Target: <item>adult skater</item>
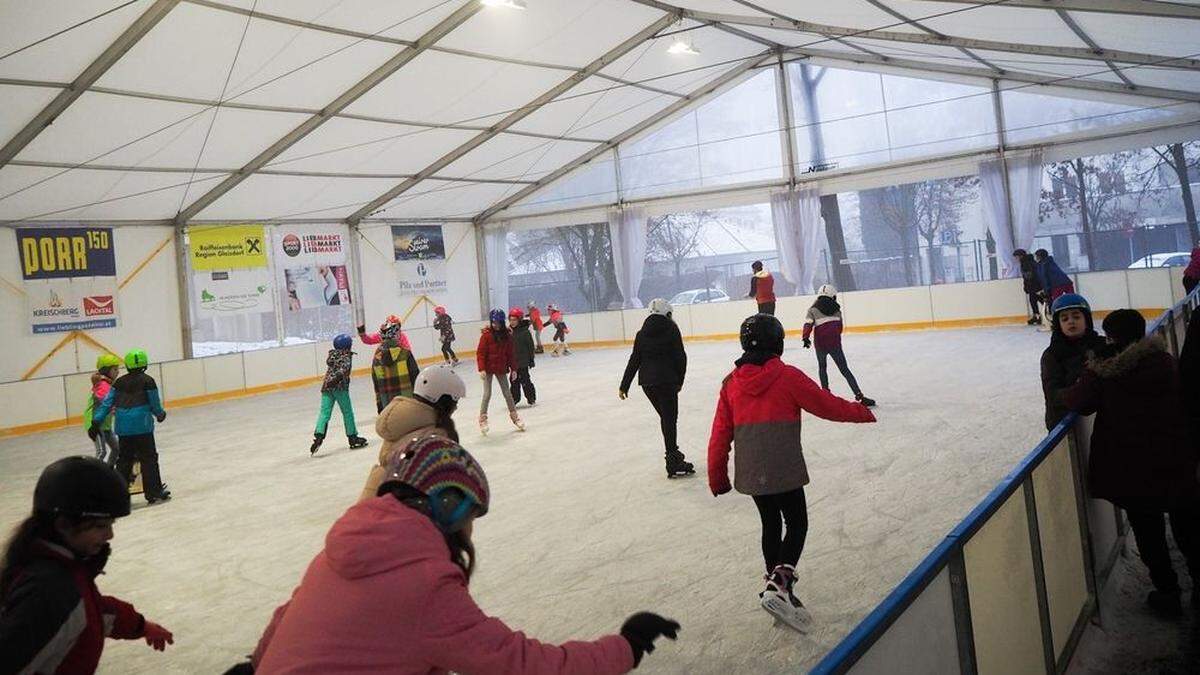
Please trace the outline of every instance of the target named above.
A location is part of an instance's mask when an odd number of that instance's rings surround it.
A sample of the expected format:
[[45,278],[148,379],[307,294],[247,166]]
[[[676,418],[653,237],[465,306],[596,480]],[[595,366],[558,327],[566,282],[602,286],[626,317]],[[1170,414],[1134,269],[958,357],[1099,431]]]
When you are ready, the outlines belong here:
[[400,322],[385,322],[379,334],[381,341],[376,348],[372,364],[372,380],[376,396],[377,412],[381,412],[396,396],[411,396],[413,387],[420,370],[414,355],[410,349],[403,346],[399,340]]
[[457,366],[459,361],[452,347],[452,344],[456,338],[453,328],[453,320],[444,307],[438,306],[434,309],[436,317],[432,325],[439,333],[439,337],[441,344],[441,350],[445,363],[453,366]]
[[677,442],[678,396],[684,382],[687,365],[687,358],[680,332],[672,317],[672,307],[665,299],[657,298],[650,302],[650,314],[637,334],[619,389],[619,399],[626,400],[635,372],[644,393],[658,414],[665,447],[665,466],[668,479],[694,473],[694,467],[679,450]]
[[523,309],[514,306],[509,313],[509,325],[513,336],[514,354],[516,369],[510,375],[510,389],[514,403],[520,403],[523,391],[528,404],[532,406],[536,404],[537,394],[530,372],[535,365],[535,343],[531,328],[531,321],[525,318]]
[[174,641],[170,631],[140,615],[133,606],[112,596],[101,595],[95,580],[104,570],[110,556],[114,520],[130,514],[130,499],[126,482],[102,461],[89,457],[65,457],[45,467],[34,489],[32,514],[20,523],[5,545],[0,570],[0,673],[89,674],[97,670],[106,639],[142,639],[159,652]]
[[517,673],[599,675],[625,673],[635,668],[660,636],[675,639],[680,624],[651,613],[632,614],[617,633],[591,642],[541,643],[482,613],[468,591],[476,556],[472,540],[474,521],[489,512],[490,490],[483,469],[465,449],[441,436],[416,438],[390,462],[378,497],[352,506],[327,533],[324,549],[313,559],[289,601],[276,610],[252,657],[256,674],[311,672],[382,672],[417,675],[449,672],[506,675]]
[[[93,422],[93,414],[96,406],[104,400],[119,374],[121,359],[115,355],[106,353],[99,356],[96,363],[97,371],[91,375],[92,388],[89,393],[84,412],[82,417],[85,431],[90,429]],[[118,439],[113,430],[114,417],[110,413],[99,426],[94,441],[97,458],[103,461],[111,467],[115,467],[118,456]]]
[[314,440],[310,447],[310,455],[315,454],[324,441],[335,402],[341,412],[348,444],[351,449],[366,447],[368,440],[358,435],[354,413],[349,391],[353,354],[353,340],[349,335],[340,334],[333,339],[333,349],[329,350],[326,361],[327,371],[321,386],[321,403],[314,432]]
[[1037,325],[1041,323],[1041,311],[1039,305],[1039,298],[1042,288],[1037,273],[1037,265],[1033,256],[1023,249],[1016,249],[1013,253],[1013,257],[1019,266],[1023,285],[1023,289],[1027,296],[1031,311],[1031,318],[1027,321],[1027,325]]
[[747,297],[755,299],[758,305],[758,313],[775,315],[776,297],[774,293],[774,277],[765,270],[762,261],[754,261],[751,266],[752,272],[750,291]]
[[359,501],[375,498],[385,476],[385,468],[396,453],[401,453],[409,441],[414,438],[435,435],[443,436],[455,442],[460,440],[453,417],[460,400],[466,396],[466,384],[449,366],[437,365],[422,370],[415,383],[413,396],[394,398],[378,417],[375,424],[376,433],[383,440],[377,463],[370,471]]
[[93,422],[88,434],[92,439],[99,435],[101,425],[111,410],[115,410],[114,428],[119,438],[119,455],[116,468],[127,484],[131,482],[134,461],[140,463],[145,496],[148,503],[153,504],[171,499],[171,494],[161,479],[159,461],[154,433],[155,422],[162,423],[167,415],[162,405],[156,382],[146,371],[149,365],[146,351],[134,348],[124,356],[127,373],[117,379],[102,402],[93,412]]
[[1104,348],[1105,341],[1095,332],[1090,307],[1086,299],[1076,294],[1066,294],[1058,298],[1051,307],[1052,317],[1052,331],[1050,343],[1041,356],[1040,369],[1045,405],[1044,421],[1047,430],[1051,430],[1069,412],[1061,398],[1062,392],[1075,383],[1082,372],[1088,353]]
[[[762,552],[766,570],[766,589],[759,595],[762,607],[777,618],[804,633],[811,623],[811,615],[795,595],[796,568],[807,536],[808,520],[804,488],[809,481],[800,441],[801,409],[831,421],[866,423],[876,421],[870,410],[860,403],[845,401],[820,388],[798,368],[784,364],[780,359],[784,346],[784,328],[772,315],[760,314],[745,319],[739,332],[744,355],[735,362],[736,369],[726,377],[721,388],[708,449],[708,482],[714,496],[725,494],[733,488],[754,498],[762,524]],[[731,442],[737,454],[733,487],[729,481],[728,465]]]
[[1063,294],[1074,294],[1074,287],[1070,278],[1057,264],[1053,257],[1044,249],[1038,249],[1035,253],[1037,279],[1041,287],[1041,293],[1051,305]]
[[489,432],[488,412],[492,391],[493,381],[497,384],[506,404],[512,422],[518,431],[525,431],[525,427],[516,410],[509,383],[510,373],[516,371],[516,362],[512,335],[507,326],[504,311],[495,308],[489,315],[489,325],[482,329],[476,353],[478,370],[483,384],[483,391],[478,423],[481,433],[485,435]]
[[1145,336],[1146,320],[1134,309],[1119,309],[1106,316],[1102,325],[1109,344],[1090,358],[1078,382],[1062,393],[1065,406],[1081,414],[1096,414],[1090,445],[1087,476],[1090,496],[1109,500],[1127,513],[1142,561],[1149,571],[1154,588],[1147,596],[1147,604],[1161,615],[1178,616],[1181,612],[1181,590],[1167,546],[1164,517],[1169,515],[1171,527],[1192,579],[1192,608],[1200,607],[1200,488],[1197,484],[1197,448],[1190,438],[1180,399],[1180,383],[1175,360],[1167,351],[1161,336]]
[[544,354],[544,350],[542,342],[541,333],[545,326],[540,309],[536,304],[534,300],[529,300],[527,304],[528,315],[532,326],[535,342],[535,354]]
[[829,390],[827,366],[827,357],[832,358],[854,394],[857,401],[868,407],[876,406],[876,401],[864,396],[853,374],[848,366],[841,343],[841,335],[843,331],[843,323],[839,305],[836,300],[837,289],[828,283],[819,288],[817,299],[808,311],[803,330],[803,346],[807,349],[815,345],[821,385],[824,390]]

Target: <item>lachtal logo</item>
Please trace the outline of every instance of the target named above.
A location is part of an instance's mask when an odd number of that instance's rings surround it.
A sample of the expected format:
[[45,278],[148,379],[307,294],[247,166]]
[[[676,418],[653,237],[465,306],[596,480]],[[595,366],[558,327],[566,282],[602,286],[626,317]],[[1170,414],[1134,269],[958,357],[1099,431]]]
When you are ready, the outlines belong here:
[[115,313],[115,308],[113,296],[87,296],[83,298],[83,304],[85,316],[112,315]]
[[302,247],[300,238],[294,234],[287,234],[282,240],[282,250],[290,257],[297,257],[301,252]]
[[59,308],[63,306],[63,303],[60,297],[55,291],[50,290],[49,306],[53,308]]

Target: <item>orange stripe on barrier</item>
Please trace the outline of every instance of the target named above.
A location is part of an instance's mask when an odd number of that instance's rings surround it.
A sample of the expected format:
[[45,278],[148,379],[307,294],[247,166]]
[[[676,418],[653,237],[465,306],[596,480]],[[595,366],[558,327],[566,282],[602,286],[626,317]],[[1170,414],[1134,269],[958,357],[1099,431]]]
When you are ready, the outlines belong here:
[[28,380],[47,362],[65,346],[78,338],[79,331],[72,330],[65,335],[62,340],[45,355],[30,369],[19,379],[23,380]]
[[163,249],[166,245],[174,240],[175,234],[172,233],[142,260],[118,286],[118,290],[122,289],[148,265]]

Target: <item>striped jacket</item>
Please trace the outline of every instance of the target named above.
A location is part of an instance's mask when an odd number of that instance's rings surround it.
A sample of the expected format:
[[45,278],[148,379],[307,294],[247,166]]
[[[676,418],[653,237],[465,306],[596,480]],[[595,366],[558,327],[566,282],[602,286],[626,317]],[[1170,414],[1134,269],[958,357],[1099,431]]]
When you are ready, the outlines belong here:
[[93,580],[103,565],[89,565],[61,546],[39,540],[35,559],[17,571],[10,588],[4,590],[0,605],[0,673],[30,673],[63,675],[90,674],[96,671],[103,650],[105,638],[136,639],[144,636],[145,619],[131,605],[118,599],[100,594]]
[[377,412],[381,412],[395,396],[412,396],[414,384],[419,373],[419,367],[413,354],[394,340],[385,340],[376,348],[372,365],[372,377],[377,403]]

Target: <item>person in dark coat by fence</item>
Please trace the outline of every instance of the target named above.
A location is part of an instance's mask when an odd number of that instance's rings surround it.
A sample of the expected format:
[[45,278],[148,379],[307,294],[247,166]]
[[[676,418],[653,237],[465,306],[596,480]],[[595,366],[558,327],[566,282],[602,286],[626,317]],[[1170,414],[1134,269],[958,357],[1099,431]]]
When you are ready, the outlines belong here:
[[1136,310],[1122,309],[1110,313],[1102,323],[1109,345],[1091,355],[1078,382],[1062,394],[1066,407],[1082,414],[1096,413],[1088,460],[1088,486],[1091,497],[1107,499],[1126,511],[1144,564],[1149,570],[1154,589],[1146,600],[1155,611],[1172,616],[1181,613],[1180,586],[1171,562],[1165,534],[1164,514],[1169,514],[1172,530],[1186,561],[1193,583],[1193,605],[1200,601],[1200,520],[1200,488],[1196,481],[1197,453],[1189,439],[1179,397],[1180,385],[1175,362],[1159,336],[1145,337],[1145,320]]
[[1041,313],[1039,305],[1039,294],[1043,290],[1037,274],[1037,264],[1033,256],[1023,249],[1017,249],[1013,252],[1013,256],[1018,262],[1023,284],[1023,289],[1027,296],[1031,311],[1031,318],[1026,322],[1030,325],[1038,325],[1041,321]]
[[1053,429],[1069,411],[1061,399],[1061,393],[1075,383],[1082,372],[1087,353],[1104,347],[1104,340],[1095,332],[1090,307],[1086,299],[1076,294],[1068,294],[1059,298],[1052,306],[1052,334],[1050,343],[1041,356],[1040,367],[1045,404],[1044,422],[1047,430]]
[[687,364],[681,333],[672,318],[672,308],[666,300],[660,298],[650,301],[651,312],[636,335],[633,348],[619,388],[619,397],[626,400],[634,375],[638,374],[639,385],[659,415],[665,447],[666,470],[669,478],[694,473],[694,467],[679,450],[677,442],[678,396],[685,379]]
[[509,325],[512,331],[516,369],[510,373],[511,392],[514,403],[520,403],[523,390],[526,399],[531,407],[536,404],[537,394],[536,389],[531,379],[530,371],[535,365],[535,358],[536,346],[531,328],[531,321],[525,318],[524,311],[518,307],[513,307],[509,314]]
[[1041,293],[1047,302],[1053,304],[1057,298],[1065,294],[1075,293],[1073,283],[1070,278],[1061,268],[1050,254],[1044,249],[1039,249],[1035,252],[1036,270],[1036,276],[1041,287]]

